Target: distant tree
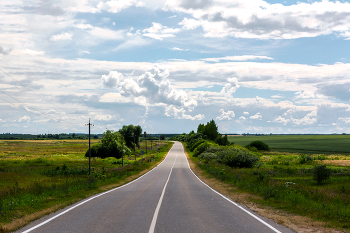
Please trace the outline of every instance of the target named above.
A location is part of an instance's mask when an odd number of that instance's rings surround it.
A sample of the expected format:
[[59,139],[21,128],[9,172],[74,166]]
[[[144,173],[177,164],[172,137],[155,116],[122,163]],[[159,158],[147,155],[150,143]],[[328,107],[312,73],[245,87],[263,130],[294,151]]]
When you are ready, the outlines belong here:
[[76,134],[74,132],[72,135],[73,140],[76,136]]
[[94,139],[98,139],[98,135],[94,135],[93,137]]
[[140,147],[139,140],[140,142],[140,137],[142,133],[142,129],[141,126],[127,125],[129,126],[124,125],[119,131],[123,136],[127,146],[130,148],[134,148],[134,139],[135,141],[135,146]]
[[199,124],[197,129],[197,133],[202,133],[202,134],[207,136],[207,138],[213,141],[215,141],[219,135],[218,128],[214,120],[213,119],[205,125],[203,124]]
[[161,135],[160,136],[160,140],[165,140],[166,136],[163,134]]

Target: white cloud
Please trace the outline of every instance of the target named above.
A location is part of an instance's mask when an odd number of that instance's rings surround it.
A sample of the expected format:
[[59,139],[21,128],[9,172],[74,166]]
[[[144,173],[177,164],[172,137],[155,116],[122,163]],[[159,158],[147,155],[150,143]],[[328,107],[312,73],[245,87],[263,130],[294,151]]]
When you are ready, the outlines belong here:
[[200,21],[194,19],[190,19],[184,18],[179,24],[179,25],[183,25],[183,29],[188,30],[192,30],[200,26],[201,25]]
[[141,7],[142,7],[146,4],[145,3],[141,1],[131,0],[126,0],[128,1],[122,0],[109,0],[111,1],[104,2],[100,2],[97,6],[97,8],[103,10],[113,13],[117,13],[123,10],[132,6]]
[[247,118],[243,116],[239,117],[239,120],[246,120]]
[[187,51],[190,49],[182,49],[180,48],[174,47],[170,50],[179,51]]
[[182,108],[177,108],[174,106],[169,106],[166,108],[165,115],[169,117],[172,116],[176,119],[182,119],[197,120],[201,120],[205,119],[205,116],[202,114],[198,114],[194,116],[188,115],[187,115],[185,110]]
[[46,53],[43,51],[38,51],[27,49],[20,51],[20,53],[30,55],[36,56],[37,55],[43,55]]
[[316,120],[317,112],[318,111],[313,111],[309,113],[303,118],[301,119],[296,119],[292,118],[293,123],[297,125],[309,125],[317,123],[317,118]]
[[69,40],[72,40],[72,34],[70,33],[64,33],[60,34],[51,36],[50,40],[53,41]]
[[[289,39],[305,37],[312,37],[334,33],[349,38],[350,22],[350,4],[347,2],[332,1],[324,0],[320,2],[305,3],[299,2],[293,5],[287,6],[280,4],[270,4],[262,0],[210,1],[194,1],[168,0],[165,5],[165,9],[178,12],[184,12],[193,16],[191,20],[196,22],[195,27],[202,26],[206,37],[219,37],[232,36],[240,38],[281,39]],[[182,23],[186,26],[191,24],[186,22]]]
[[258,112],[259,113],[254,114],[256,115],[250,116],[250,119],[257,120],[257,119],[261,120],[262,118],[261,114]]
[[244,115],[249,115],[249,112],[243,112]]
[[123,96],[119,93],[106,93],[100,97],[100,102],[111,103],[126,103],[131,102],[133,101],[128,98]]
[[107,75],[102,75],[101,79],[103,87],[110,88],[118,88],[122,96],[132,98],[136,103],[144,105],[162,103],[167,105],[171,105],[182,106],[187,107],[191,112],[197,105],[197,101],[193,99],[189,99],[186,92],[182,90],[178,90],[173,87],[170,83],[170,81],[166,79],[169,75],[169,71],[161,66],[154,66],[149,68],[145,73],[138,77],[136,81],[131,77],[126,77],[122,74],[116,71],[112,71]]
[[343,121],[347,124],[349,124],[350,122],[350,117],[345,117],[347,118],[341,117],[339,118],[338,119],[338,120]]
[[175,34],[177,33],[181,30],[179,29],[177,29],[169,28],[158,23],[153,22],[152,25],[152,27],[143,30],[143,36],[144,36],[159,40],[163,40],[163,38],[171,37],[175,37],[174,33]]
[[236,92],[236,90],[241,86],[239,86],[237,78],[233,77],[234,78],[229,78],[227,79],[228,83],[227,82],[221,91],[221,93],[227,98],[231,99],[233,98],[232,94]]
[[296,92],[297,97],[295,98],[301,98],[306,99],[311,98],[315,98],[315,93],[312,91],[300,91]]
[[225,113],[224,109],[220,109],[220,111],[218,111],[222,114],[220,116],[216,117],[216,120],[230,120],[235,117],[235,116],[234,112],[229,110],[226,112]]
[[267,59],[269,60],[273,60],[273,58],[265,56],[246,55],[241,55],[243,56],[229,56],[218,58],[209,58],[201,59],[201,60],[213,62],[219,62],[223,60],[226,61],[239,61],[256,60],[263,60]]
[[290,119],[286,119],[280,116],[278,117],[272,121],[274,122],[281,123],[285,125],[290,121]]
[[98,115],[94,116],[95,121],[96,120],[103,121],[110,121],[114,119],[115,118],[111,115],[108,114],[104,115]]
[[20,122],[30,122],[30,117],[28,116],[24,116],[20,118],[19,121]]

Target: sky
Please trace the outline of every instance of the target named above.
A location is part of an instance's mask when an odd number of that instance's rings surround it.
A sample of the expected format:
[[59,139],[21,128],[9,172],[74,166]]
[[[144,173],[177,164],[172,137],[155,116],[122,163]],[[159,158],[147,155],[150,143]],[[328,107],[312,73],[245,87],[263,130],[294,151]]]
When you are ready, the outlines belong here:
[[103,133],[106,129],[118,130],[124,125],[139,125],[148,133],[188,133],[199,125],[214,119],[221,133],[280,134],[317,134],[350,133],[350,1],[327,1],[227,0],[34,0],[1,0],[0,8],[0,133],[52,134],[61,133],[87,133],[89,118],[93,125],[91,133]]

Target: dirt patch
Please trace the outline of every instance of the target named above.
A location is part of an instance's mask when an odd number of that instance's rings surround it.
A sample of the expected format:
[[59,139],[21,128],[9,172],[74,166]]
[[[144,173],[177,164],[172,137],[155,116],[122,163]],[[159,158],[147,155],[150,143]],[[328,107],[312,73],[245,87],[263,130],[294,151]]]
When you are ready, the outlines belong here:
[[350,166],[350,160],[325,160],[321,162],[324,164],[326,164],[340,166]]
[[[76,199],[76,200],[56,205],[44,210],[39,211],[25,216],[21,218],[16,219],[9,223],[4,225],[0,226],[0,233],[12,232],[28,224],[33,221],[51,213],[55,212],[67,206],[82,200],[83,199]],[[166,154],[162,159],[162,160],[158,162],[153,164],[150,168],[146,169],[135,175],[131,176],[120,182],[113,184],[100,187],[97,191],[94,192],[87,196],[85,197],[87,198],[102,192],[110,190],[117,187],[121,186],[134,180],[143,175],[155,167],[159,165],[158,164],[162,162],[166,156]]]
[[268,218],[297,232],[327,233],[331,233],[350,232],[350,231],[342,231],[335,229],[326,228],[326,223],[315,221],[309,218],[302,216],[295,215],[282,210],[278,210],[271,207],[260,205],[252,201],[252,199],[261,199],[261,197],[256,196],[252,194],[237,192],[237,188],[231,185],[225,183],[215,178],[209,178],[207,174],[202,170],[190,159],[188,154],[185,152],[192,170],[200,179],[211,187],[215,190],[229,198],[233,201],[240,204],[245,206],[262,216]]

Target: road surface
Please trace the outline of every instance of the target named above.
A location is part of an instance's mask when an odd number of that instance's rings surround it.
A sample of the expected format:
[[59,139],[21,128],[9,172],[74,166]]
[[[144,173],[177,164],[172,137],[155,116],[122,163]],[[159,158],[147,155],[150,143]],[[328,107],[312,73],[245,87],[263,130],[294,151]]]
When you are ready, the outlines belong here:
[[270,220],[266,219],[231,201],[213,190],[197,178],[190,169],[181,143],[176,142],[162,163],[145,175],[130,183],[120,187],[84,200],[33,222],[16,232],[29,232],[33,233],[42,232],[56,233],[61,232],[82,232],[86,233],[109,232],[141,233],[146,232],[168,233],[177,232],[181,233],[228,232],[242,233],[247,232],[293,232],[293,231]]

